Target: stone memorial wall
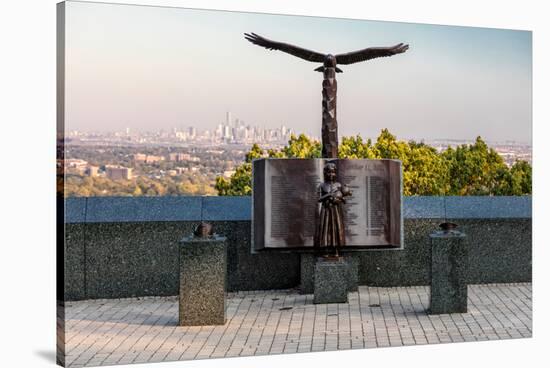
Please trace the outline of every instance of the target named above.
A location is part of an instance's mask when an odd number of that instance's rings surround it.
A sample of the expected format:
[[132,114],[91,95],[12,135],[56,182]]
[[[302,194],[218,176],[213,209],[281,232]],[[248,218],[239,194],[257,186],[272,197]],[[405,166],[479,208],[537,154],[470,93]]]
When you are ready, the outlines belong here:
[[[58,262],[64,262],[64,273],[58,277],[58,288],[67,300],[173,295],[178,295],[178,245],[183,236],[189,236],[201,220],[212,223],[216,232],[227,237],[228,256],[227,277],[229,291],[284,289],[300,285],[300,254],[284,252],[260,252],[251,255],[251,197],[205,197],[165,196],[161,197],[94,197],[68,198],[59,206]],[[403,197],[404,249],[383,249],[357,253],[360,285],[391,286],[429,285],[430,249],[429,236],[445,219],[457,223],[462,231],[468,234],[468,284],[524,282],[531,281],[532,257],[531,197],[477,196],[457,197]]]

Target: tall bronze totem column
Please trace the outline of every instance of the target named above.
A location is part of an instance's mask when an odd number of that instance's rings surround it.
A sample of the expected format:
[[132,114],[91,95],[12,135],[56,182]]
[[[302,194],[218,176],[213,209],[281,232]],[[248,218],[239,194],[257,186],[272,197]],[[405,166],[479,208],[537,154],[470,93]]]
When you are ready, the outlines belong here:
[[322,111],[322,158],[338,158],[338,137],[336,113],[336,100],[337,84],[335,76],[335,72],[343,72],[336,65],[345,65],[352,64],[376,58],[392,56],[398,54],[403,53],[408,50],[409,46],[402,43],[388,47],[372,47],[346,53],[334,55],[321,53],[286,43],[271,40],[254,33],[245,33],[244,35],[246,40],[252,43],[270,50],[279,50],[310,62],[323,63],[323,65],[313,70],[324,73],[322,96],[323,94]]
[[323,86],[322,93],[323,100],[322,101],[322,158],[338,158],[338,132],[336,112],[337,98],[337,82],[335,77],[336,71],[334,67],[325,67],[323,71],[324,77],[322,85]]

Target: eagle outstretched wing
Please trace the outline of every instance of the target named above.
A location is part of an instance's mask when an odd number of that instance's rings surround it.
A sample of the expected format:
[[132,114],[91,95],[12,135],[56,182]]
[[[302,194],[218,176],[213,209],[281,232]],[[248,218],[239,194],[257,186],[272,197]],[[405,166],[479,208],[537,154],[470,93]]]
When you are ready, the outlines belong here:
[[279,50],[284,52],[298,57],[308,61],[315,62],[323,62],[325,58],[325,55],[317,52],[298,47],[294,45],[273,41],[258,35],[254,33],[245,33],[245,39],[254,44],[261,46],[270,50]]
[[392,56],[398,54],[403,53],[408,50],[409,46],[402,43],[389,47],[372,47],[348,53],[336,55],[336,63],[344,65],[351,64],[372,59],[380,57],[385,57]]

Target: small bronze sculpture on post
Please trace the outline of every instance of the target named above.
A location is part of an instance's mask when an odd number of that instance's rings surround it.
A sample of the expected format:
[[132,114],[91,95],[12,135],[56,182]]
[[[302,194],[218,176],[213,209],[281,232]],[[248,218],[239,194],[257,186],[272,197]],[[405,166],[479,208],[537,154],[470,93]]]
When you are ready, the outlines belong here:
[[326,163],[323,171],[324,177],[324,182],[319,185],[319,202],[321,203],[316,230],[314,247],[324,248],[333,248],[334,256],[338,258],[338,248],[345,245],[345,231],[343,211],[342,205],[346,203],[345,197],[353,195],[351,191],[347,186],[337,182],[337,167],[333,162]]
[[389,47],[372,47],[337,55],[325,54],[303,48],[290,44],[270,40],[254,33],[245,33],[245,39],[256,45],[261,46],[270,50],[279,50],[311,62],[324,63],[314,71],[322,72],[324,77],[322,94],[323,98],[322,107],[322,158],[338,158],[338,126],[336,116],[336,101],[337,85],[335,74],[343,72],[337,65],[346,65],[381,57],[387,57],[402,53],[408,50],[409,46],[402,43]]
[[195,228],[193,233],[194,237],[198,238],[202,238],[207,239],[205,238],[210,238],[214,235],[213,230],[213,226],[209,223],[203,221]]

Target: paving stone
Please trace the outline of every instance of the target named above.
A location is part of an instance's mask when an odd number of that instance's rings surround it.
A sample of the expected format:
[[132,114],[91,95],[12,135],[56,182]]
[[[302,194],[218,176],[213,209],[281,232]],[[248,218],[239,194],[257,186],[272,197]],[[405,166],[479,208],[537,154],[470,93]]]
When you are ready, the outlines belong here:
[[[65,323],[67,327],[66,366],[71,367],[184,360],[213,357],[243,356],[397,346],[508,339],[532,336],[531,284],[508,284],[469,285],[469,308],[466,314],[427,315],[425,310],[430,298],[429,287],[384,288],[360,286],[355,298],[351,292],[348,304],[312,304],[312,296],[305,297],[294,290],[263,291],[228,293],[227,324],[222,326],[177,327],[178,297],[158,297],[134,299],[90,300],[67,303],[65,310]],[[280,311],[282,306],[293,306],[292,310]],[[310,327],[304,328],[306,320]],[[368,307],[375,304],[379,307]]]

